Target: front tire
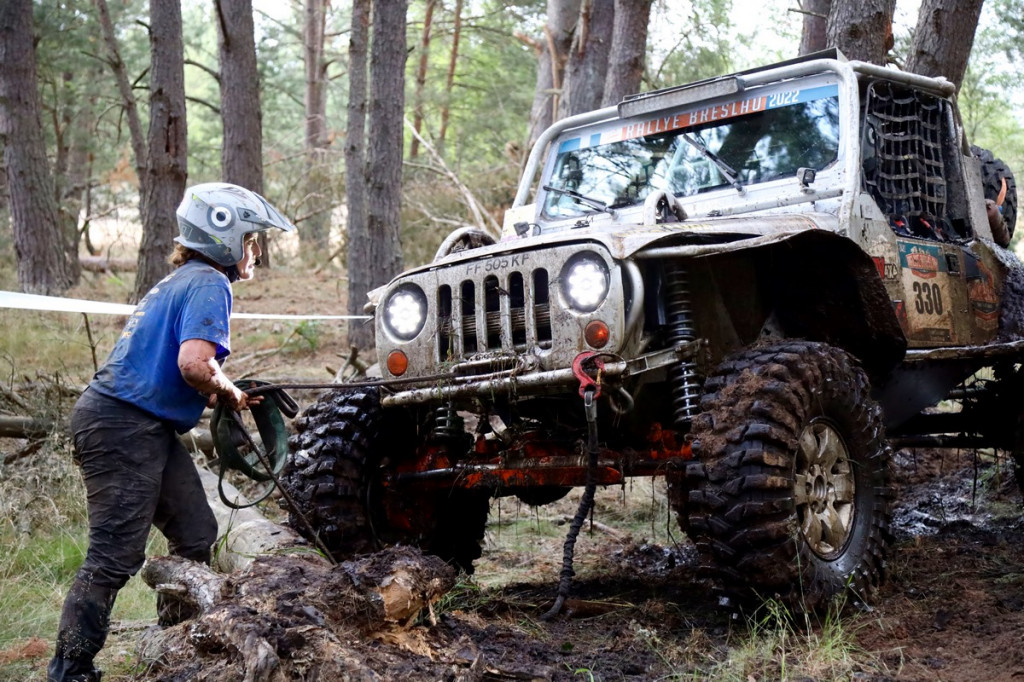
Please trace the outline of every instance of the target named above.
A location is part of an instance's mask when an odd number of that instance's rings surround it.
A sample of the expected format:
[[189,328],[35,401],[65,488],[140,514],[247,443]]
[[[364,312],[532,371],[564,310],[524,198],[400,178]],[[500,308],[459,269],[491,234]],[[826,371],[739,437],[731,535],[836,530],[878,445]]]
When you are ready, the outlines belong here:
[[845,351],[820,343],[795,341],[749,348],[726,359],[706,382],[699,415],[692,426],[694,461],[686,468],[688,532],[719,579],[741,595],[775,596],[791,606],[812,611],[846,588],[865,601],[884,578],[884,554],[889,536],[892,492],[889,477],[890,450],[886,444],[880,408],[870,397],[867,376]]
[[291,454],[279,479],[295,502],[297,509],[289,509],[289,525],[309,540],[317,539],[337,560],[376,550],[385,545],[410,544],[436,555],[468,573],[473,573],[473,561],[479,557],[489,508],[489,494],[465,490],[403,489],[400,493],[383,484],[391,466],[400,458],[413,456],[415,449],[415,426],[404,411],[384,411],[380,406],[378,390],[372,388],[339,390],[324,394],[293,423],[297,431],[289,440]]

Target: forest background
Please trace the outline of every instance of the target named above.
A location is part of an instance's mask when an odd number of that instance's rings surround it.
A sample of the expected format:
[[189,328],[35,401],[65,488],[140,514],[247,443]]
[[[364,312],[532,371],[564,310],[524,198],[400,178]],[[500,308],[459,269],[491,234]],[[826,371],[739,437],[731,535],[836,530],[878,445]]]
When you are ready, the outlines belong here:
[[[358,63],[369,86],[353,79],[353,59],[367,59],[367,36],[353,36],[353,16],[371,3],[255,1],[252,12],[259,97],[243,104],[237,115],[227,111],[226,93],[240,83],[228,72],[217,23],[245,27],[224,14],[248,2],[186,0],[181,6],[187,134],[178,145],[188,153],[165,162],[177,185],[228,179],[260,190],[299,225],[299,238],[271,245],[271,262],[330,269],[360,280],[349,288],[350,312],[359,312],[365,291],[386,281],[404,265],[425,263],[448,232],[465,224],[495,231],[512,199],[522,161],[538,131],[537,103],[557,10],[570,14],[564,23],[572,29],[582,8],[597,23],[602,2],[567,0],[500,2],[489,0],[411,0],[402,21],[371,29],[405,32],[391,49],[405,75],[397,93],[374,81],[374,66]],[[148,201],[143,175],[154,175],[155,157],[146,172],[144,141],[133,130],[128,98],[134,98],[136,124],[145,127],[160,74],[149,40],[160,19],[143,0],[32,2],[37,86],[41,101],[39,120],[57,208],[72,254],[136,259],[142,272],[120,298],[135,301],[161,274],[169,237],[147,239],[146,211],[172,213],[177,198]],[[806,50],[808,12],[827,10],[831,2],[780,0],[759,5],[728,0],[648,0],[632,5],[649,12],[639,83],[642,90],[671,86],[792,57]],[[969,139],[1017,168],[1024,168],[1024,75],[1019,68],[1024,4],[1019,0],[947,4],[982,8],[958,99]],[[0,172],[0,287],[55,294],[78,282],[76,272],[43,285],[22,273],[15,283],[16,252],[27,253],[11,223],[11,182]],[[351,150],[373,157],[376,139],[402,131],[395,181],[349,172]],[[895,4],[892,48],[879,60],[907,67],[920,4],[903,0]],[[361,222],[354,220],[354,179],[373,184],[370,201],[397,193],[390,206]],[[374,130],[373,109],[381,97],[405,106]],[[230,170],[228,148],[252,145],[257,140],[255,161],[241,160],[242,170]],[[350,135],[353,105],[369,111],[370,123],[358,136]],[[381,232],[394,231],[373,254],[361,250]],[[566,115],[570,74],[566,76],[564,100],[554,116]],[[366,349],[371,340],[355,329],[353,341]],[[243,118],[261,113],[262,131]],[[970,42],[970,33],[949,35],[948,40]],[[361,98],[349,96],[354,84],[367,89]],[[166,215],[163,230],[175,232],[172,216]],[[359,272],[366,262],[373,272]]]

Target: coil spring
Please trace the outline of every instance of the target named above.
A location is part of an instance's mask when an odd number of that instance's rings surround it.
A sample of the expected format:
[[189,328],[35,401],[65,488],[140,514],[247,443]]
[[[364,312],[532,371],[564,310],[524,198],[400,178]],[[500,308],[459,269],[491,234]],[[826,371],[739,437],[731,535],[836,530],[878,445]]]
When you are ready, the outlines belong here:
[[[665,268],[666,309],[668,321],[668,341],[671,347],[694,341],[696,337],[691,302],[689,273],[681,263],[668,263]],[[683,360],[668,372],[672,383],[673,418],[677,427],[684,427],[697,413],[701,384],[697,369],[697,363],[692,359]]]
[[436,409],[434,416],[434,426],[433,433],[434,437],[440,439],[453,440],[463,438],[465,434],[464,427],[464,420],[456,411],[453,405],[447,404]]

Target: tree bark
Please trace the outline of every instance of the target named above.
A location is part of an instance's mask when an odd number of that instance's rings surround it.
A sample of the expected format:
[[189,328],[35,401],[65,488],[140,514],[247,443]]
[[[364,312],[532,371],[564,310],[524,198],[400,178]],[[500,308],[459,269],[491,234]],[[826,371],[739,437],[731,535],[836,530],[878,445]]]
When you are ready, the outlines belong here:
[[893,44],[892,21],[896,0],[847,0],[833,2],[829,13],[826,32],[829,45],[836,47],[849,59],[884,64],[888,53]]
[[640,92],[645,61],[647,37],[652,0],[615,0],[614,24],[611,41],[611,51],[608,58],[608,70],[600,106],[614,106],[626,96]]
[[150,0],[150,33],[151,49],[150,112],[146,180],[143,184],[144,199],[142,203],[145,210],[133,301],[137,302],[161,279],[171,270],[167,259],[177,232],[176,209],[183,197],[187,178],[187,134],[185,101],[181,6],[179,0]]
[[4,0],[0,5],[0,141],[3,147],[3,158],[8,178],[19,288],[25,293],[48,294],[61,294],[74,284],[67,261],[66,241],[61,230],[52,176],[47,158],[41,123],[41,102],[36,83],[36,67],[31,0]]
[[442,104],[440,128],[438,136],[437,149],[439,154],[443,156],[450,114],[451,99],[459,54],[462,24],[463,0],[456,0],[453,16],[453,27],[452,42],[446,78],[444,95]]
[[82,232],[79,227],[79,220],[91,183],[91,166],[94,150],[96,112],[99,93],[90,87],[85,94],[71,82],[94,84],[101,74],[98,65],[91,64],[76,73],[64,73],[65,89],[69,94],[62,113],[62,144],[59,154],[60,162],[55,170],[55,180],[59,219],[64,238],[70,280],[77,283],[81,276],[81,267],[78,255]]
[[828,18],[833,0],[802,0],[801,5],[803,13],[803,18],[801,38],[798,54],[801,56],[826,49],[828,45],[827,30]]
[[[425,12],[423,29],[421,35],[419,61],[416,76],[413,112],[413,126],[416,133],[422,135],[424,100],[424,94],[429,56],[433,18],[437,0],[427,0]],[[414,159],[418,156],[419,148],[419,141],[414,137],[410,144],[410,150],[409,155],[410,159]]]
[[372,15],[372,34],[370,64],[369,130],[367,152],[367,225],[370,237],[370,288],[384,284],[401,271],[403,262],[400,238],[403,143],[404,135],[404,106],[407,0],[376,1]]
[[907,71],[927,76],[944,76],[960,88],[968,63],[981,11],[983,0],[923,0],[919,12],[918,19],[906,67]]
[[580,8],[581,0],[547,0],[547,21],[544,38],[539,43],[537,79],[533,103],[531,109],[528,143],[525,158],[541,133],[555,121],[561,89],[565,63],[572,40]]
[[[370,260],[370,240],[367,225],[366,200],[366,159],[365,138],[367,111],[367,50],[369,42],[369,29],[371,0],[353,0],[349,48],[349,96],[347,108],[347,131],[345,153],[347,206],[347,230],[348,312],[352,315],[361,315],[371,287]],[[350,320],[348,327],[348,343],[363,349],[372,348],[374,341],[373,326],[358,320]]]
[[[255,45],[252,0],[215,0],[216,21],[218,30],[220,103],[223,132],[222,154],[222,180],[245,187],[263,195],[262,128],[262,115]],[[262,267],[270,267],[271,255],[267,243],[267,230],[259,233],[262,253]]]
[[127,75],[126,67],[121,57],[115,31],[106,0],[94,0],[100,21],[104,39],[109,55],[107,62],[113,72],[125,111],[125,116],[129,129],[130,140],[134,156],[136,173],[140,183],[144,181],[148,165],[146,141],[143,132],[136,99],[133,93],[131,83]]
[[306,244],[305,252],[310,260],[327,251],[329,240],[331,196],[327,149],[329,144],[327,132],[326,97],[326,65],[324,59],[324,41],[326,14],[326,0],[305,0],[303,30],[305,79],[305,117],[304,144],[306,155],[306,173],[304,213],[307,217],[300,237]]
[[615,0],[584,0],[574,38],[569,52],[559,109],[559,119],[599,108],[602,99],[604,86],[608,72],[615,17]]
[[[213,562],[214,568],[221,572],[230,573],[247,568],[258,554],[279,553],[290,548],[304,547],[309,550],[309,545],[300,535],[290,528],[273,523],[254,508],[233,509],[222,502],[218,490],[222,486],[225,497],[237,505],[246,505],[249,501],[232,485],[226,481],[221,482],[217,475],[205,469],[198,469],[208,502],[218,522],[218,550]],[[201,440],[207,432],[199,434]]]

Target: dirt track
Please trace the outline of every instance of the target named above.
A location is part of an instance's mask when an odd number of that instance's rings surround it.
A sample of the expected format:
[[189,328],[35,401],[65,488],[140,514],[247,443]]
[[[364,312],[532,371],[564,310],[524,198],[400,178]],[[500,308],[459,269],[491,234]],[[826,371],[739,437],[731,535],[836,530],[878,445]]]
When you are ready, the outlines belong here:
[[[838,622],[845,651],[837,652],[829,634],[837,621],[831,616],[804,630],[801,624],[785,627],[765,609],[751,615],[721,605],[713,587],[703,580],[692,545],[675,530],[675,541],[648,543],[636,531],[616,530],[616,516],[654,513],[650,523],[657,536],[666,530],[657,486],[636,491],[604,490],[595,515],[601,526],[583,534],[577,546],[577,577],[564,613],[549,623],[540,621],[555,593],[566,511],[571,513],[578,490],[566,500],[536,512],[509,499],[492,509],[485,552],[474,582],[462,582],[436,609],[436,623],[425,618],[416,627],[370,638],[345,637],[346,654],[364,671],[352,679],[465,680],[652,680],[656,679],[989,681],[1024,678],[1024,654],[1019,647],[1024,626],[1024,528],[1018,520],[1019,497],[1014,480],[999,468],[983,463],[976,478],[970,456],[925,453],[899,456],[898,544],[889,561],[890,576],[873,611],[846,609]],[[227,677],[179,677],[168,670],[143,679],[231,679]]]

